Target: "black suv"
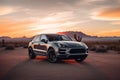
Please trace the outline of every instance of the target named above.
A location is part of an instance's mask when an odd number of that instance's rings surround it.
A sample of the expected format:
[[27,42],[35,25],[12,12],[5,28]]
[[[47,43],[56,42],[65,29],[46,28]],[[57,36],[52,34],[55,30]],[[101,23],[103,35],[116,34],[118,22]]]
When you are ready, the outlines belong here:
[[38,55],[43,56],[47,56],[49,62],[54,63],[60,61],[62,59],[74,59],[78,62],[80,62],[84,60],[88,55],[88,48],[86,44],[82,42],[73,41],[71,38],[65,35],[57,34],[41,34],[36,36],[35,36],[33,40],[29,43],[28,50],[30,59],[36,59],[34,58]]

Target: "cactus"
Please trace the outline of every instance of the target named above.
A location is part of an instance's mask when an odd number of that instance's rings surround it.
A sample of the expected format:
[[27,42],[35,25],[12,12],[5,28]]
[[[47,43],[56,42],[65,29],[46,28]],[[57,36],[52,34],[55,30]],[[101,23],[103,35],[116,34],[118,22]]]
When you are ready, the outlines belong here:
[[117,41],[120,43],[120,40]]
[[74,39],[79,42],[81,42],[82,38],[81,36],[76,36],[78,35],[74,34]]
[[2,39],[2,47],[5,47],[5,41],[6,40]]
[[2,45],[4,45],[5,44],[5,40],[3,38],[2,40]]

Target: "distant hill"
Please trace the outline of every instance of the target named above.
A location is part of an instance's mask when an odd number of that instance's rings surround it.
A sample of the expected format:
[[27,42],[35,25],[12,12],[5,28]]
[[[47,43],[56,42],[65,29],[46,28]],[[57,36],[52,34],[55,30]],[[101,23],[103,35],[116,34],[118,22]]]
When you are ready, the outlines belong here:
[[74,38],[74,34],[78,35],[82,37],[82,41],[91,42],[97,42],[95,41],[100,42],[116,42],[120,41],[120,37],[100,37],[88,35],[82,32],[70,31],[67,31],[63,32],[58,32],[58,34],[63,34],[67,35],[73,39],[74,41],[75,39]]
[[[112,41],[117,42],[115,41],[119,42],[120,41],[120,37],[100,37],[88,35],[82,32],[72,31],[66,31],[62,32],[58,32],[58,34],[63,34],[67,35],[73,39],[74,41],[74,34],[78,35],[82,37],[82,41],[91,42],[97,41],[98,42],[103,42],[101,41],[106,42],[114,42]],[[5,42],[30,42],[33,38],[34,36],[30,38],[25,37],[17,38],[11,38],[7,36],[1,36],[0,39],[0,43],[4,38]]]
[[13,38],[5,36],[1,36],[3,37],[0,37],[0,42],[3,40],[5,40],[5,42],[28,42],[32,40],[32,38],[28,38],[24,37],[20,38]]
[[6,36],[1,36],[0,39],[10,39],[10,37]]
[[67,35],[72,38],[74,37],[74,34],[78,35],[84,38],[87,37],[94,37],[94,38],[98,36],[91,36],[86,34],[82,32],[70,31],[66,31],[64,32],[58,32],[58,34],[63,34]]

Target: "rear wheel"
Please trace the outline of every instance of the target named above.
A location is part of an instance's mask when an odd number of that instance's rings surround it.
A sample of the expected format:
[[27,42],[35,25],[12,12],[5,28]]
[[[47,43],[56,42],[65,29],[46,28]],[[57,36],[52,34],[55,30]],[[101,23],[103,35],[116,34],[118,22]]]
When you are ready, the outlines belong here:
[[48,61],[51,63],[55,63],[59,61],[59,60],[56,55],[54,49],[50,49],[48,52]]
[[28,54],[30,59],[35,59],[36,57],[36,56],[33,50],[31,48],[28,50],[29,54]]
[[82,56],[82,57],[75,59],[75,61],[80,62],[84,61],[85,60],[87,56]]

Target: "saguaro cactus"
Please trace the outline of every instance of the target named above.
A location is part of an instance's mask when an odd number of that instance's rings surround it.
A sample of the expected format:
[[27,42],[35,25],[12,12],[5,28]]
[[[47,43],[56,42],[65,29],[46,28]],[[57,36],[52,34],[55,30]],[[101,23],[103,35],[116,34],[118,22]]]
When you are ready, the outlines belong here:
[[79,42],[81,42],[82,38],[81,36],[76,36],[78,35],[74,34],[74,39]]
[[2,47],[6,46],[5,45],[5,41],[6,40],[2,39]]
[[117,41],[120,43],[120,40]]

